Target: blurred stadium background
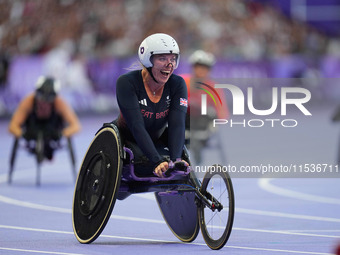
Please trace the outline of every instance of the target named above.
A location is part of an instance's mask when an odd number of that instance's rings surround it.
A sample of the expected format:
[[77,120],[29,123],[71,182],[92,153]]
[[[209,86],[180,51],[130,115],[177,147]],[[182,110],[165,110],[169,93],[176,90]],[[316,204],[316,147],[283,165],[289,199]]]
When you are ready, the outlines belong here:
[[[181,51],[181,64],[176,74],[187,73],[191,70],[186,58],[196,49],[204,49],[215,54],[218,60],[213,72],[213,78],[335,78],[340,76],[340,2],[336,0],[222,0],[201,1],[197,0],[179,0],[173,1],[151,0],[142,1],[136,0],[121,1],[117,0],[24,0],[0,0],[0,117],[9,117],[22,97],[31,92],[39,75],[52,75],[62,81],[62,93],[78,113],[106,113],[116,110],[115,89],[115,80],[137,61],[137,49],[141,41],[147,36],[156,32],[163,32],[171,35],[178,41]],[[331,82],[315,88],[329,100],[338,101],[340,94],[340,86]]]

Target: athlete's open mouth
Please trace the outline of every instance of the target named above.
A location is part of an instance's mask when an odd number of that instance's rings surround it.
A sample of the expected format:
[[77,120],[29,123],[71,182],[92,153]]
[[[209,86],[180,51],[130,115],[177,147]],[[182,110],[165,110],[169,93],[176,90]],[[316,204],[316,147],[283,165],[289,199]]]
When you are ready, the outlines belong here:
[[163,76],[168,77],[170,75],[171,71],[160,71]]

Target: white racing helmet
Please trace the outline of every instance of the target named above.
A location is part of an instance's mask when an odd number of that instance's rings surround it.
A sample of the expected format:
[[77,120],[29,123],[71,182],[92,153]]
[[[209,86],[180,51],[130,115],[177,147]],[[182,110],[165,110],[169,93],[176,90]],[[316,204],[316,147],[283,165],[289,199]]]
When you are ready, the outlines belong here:
[[189,58],[189,63],[192,65],[199,64],[204,65],[210,67],[212,67],[216,62],[214,55],[210,53],[206,52],[202,50],[196,50]]
[[176,66],[173,68],[175,69],[177,68],[179,63],[180,53],[178,45],[176,41],[170,36],[166,34],[162,33],[157,33],[151,35],[144,39],[142,43],[140,44],[138,52],[140,62],[147,68],[152,67],[153,65],[151,61],[151,56],[157,54],[177,54]]

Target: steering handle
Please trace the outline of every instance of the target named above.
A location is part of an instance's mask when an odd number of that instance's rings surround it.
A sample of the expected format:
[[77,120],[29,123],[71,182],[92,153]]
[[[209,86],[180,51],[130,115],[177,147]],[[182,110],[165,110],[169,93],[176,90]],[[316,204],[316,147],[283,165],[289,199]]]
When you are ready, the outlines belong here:
[[172,161],[169,162],[169,166],[168,170],[164,172],[164,176],[167,177],[169,177],[173,171],[178,171],[187,172],[188,170],[189,165],[187,165],[187,163],[181,160],[176,160],[176,162],[172,162]]

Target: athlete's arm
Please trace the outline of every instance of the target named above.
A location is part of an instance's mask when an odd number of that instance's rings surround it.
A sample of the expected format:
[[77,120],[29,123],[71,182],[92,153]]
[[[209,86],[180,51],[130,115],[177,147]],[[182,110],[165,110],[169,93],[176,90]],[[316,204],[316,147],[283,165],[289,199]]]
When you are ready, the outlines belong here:
[[81,125],[79,121],[77,116],[73,110],[61,97],[57,96],[55,100],[56,113],[60,114],[63,119],[67,124],[67,125],[62,131],[62,135],[66,137],[70,137],[74,134],[80,131],[81,127]]
[[34,102],[34,94],[30,94],[30,95],[23,99],[14,113],[11,120],[8,128],[9,132],[13,134],[17,138],[22,136],[22,126],[26,120],[28,116],[32,110]]
[[175,161],[176,159],[181,158],[184,146],[185,138],[185,121],[188,104],[188,100],[187,89],[186,85],[184,81],[181,77],[177,76],[176,82],[176,86],[173,95],[171,99],[171,105],[169,113],[168,126],[168,130],[169,134],[168,139],[168,144],[170,152],[170,156],[171,160]]

